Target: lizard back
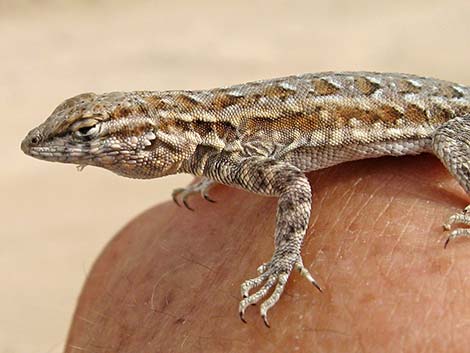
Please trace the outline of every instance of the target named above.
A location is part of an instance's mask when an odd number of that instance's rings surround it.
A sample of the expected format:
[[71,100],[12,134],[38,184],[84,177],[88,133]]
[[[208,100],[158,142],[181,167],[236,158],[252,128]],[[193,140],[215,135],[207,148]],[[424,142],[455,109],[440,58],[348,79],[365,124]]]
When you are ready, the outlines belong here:
[[307,74],[253,82],[208,90],[194,91],[177,91],[161,92],[148,98],[170,126],[175,123],[191,125],[192,129],[199,129],[201,134],[214,134],[218,142],[231,150],[246,150],[283,159],[305,170],[319,169],[346,161],[375,156],[413,154],[429,151],[430,136],[436,127],[454,117],[470,114],[470,88],[450,82],[407,74],[360,72],[327,72],[315,74]]

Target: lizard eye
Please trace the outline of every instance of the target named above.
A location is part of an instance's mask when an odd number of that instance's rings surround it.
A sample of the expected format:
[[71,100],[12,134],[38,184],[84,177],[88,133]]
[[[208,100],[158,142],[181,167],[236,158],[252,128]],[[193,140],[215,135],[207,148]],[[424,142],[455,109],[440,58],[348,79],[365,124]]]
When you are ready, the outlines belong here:
[[91,119],[90,119],[83,122],[80,122],[80,124],[74,128],[74,135],[79,138],[82,139],[89,139],[98,134],[100,130],[100,125],[97,120]]
[[80,128],[77,131],[79,135],[84,136],[92,135],[97,128],[96,124],[95,126],[88,126]]

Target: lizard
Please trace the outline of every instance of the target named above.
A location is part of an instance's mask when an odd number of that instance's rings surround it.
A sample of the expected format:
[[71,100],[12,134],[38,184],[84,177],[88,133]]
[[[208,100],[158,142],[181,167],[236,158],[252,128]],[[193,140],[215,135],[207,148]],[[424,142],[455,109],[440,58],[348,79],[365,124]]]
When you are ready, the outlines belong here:
[[[291,76],[205,90],[142,91],[81,94],[66,100],[41,124],[29,132],[20,145],[25,154],[42,160],[76,164],[81,168],[90,165],[104,168],[123,176],[133,178],[154,178],[179,173],[188,173],[201,178],[197,183],[173,192],[174,201],[180,200],[190,209],[186,199],[197,192],[211,202],[208,191],[216,182],[259,194],[278,198],[273,254],[270,260],[258,267],[258,275],[242,283],[239,315],[243,322],[247,306],[261,302],[260,314],[269,328],[267,313],[279,300],[291,273],[295,269],[321,291],[321,288],[302,261],[301,248],[310,218],[312,198],[311,188],[305,173],[348,161],[385,156],[413,155],[426,152],[435,154],[465,191],[470,194],[470,87],[437,79],[407,74],[366,72],[326,72]],[[445,245],[453,238],[470,236],[470,229],[455,224],[470,225],[470,205],[450,217],[443,226],[449,233]]]

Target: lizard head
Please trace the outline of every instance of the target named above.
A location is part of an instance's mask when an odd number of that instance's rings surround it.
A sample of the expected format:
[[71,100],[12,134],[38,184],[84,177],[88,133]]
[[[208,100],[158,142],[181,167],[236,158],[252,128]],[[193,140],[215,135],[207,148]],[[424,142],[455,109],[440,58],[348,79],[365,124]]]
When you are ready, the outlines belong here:
[[22,142],[21,148],[26,154],[36,158],[49,161],[76,164],[82,167],[91,165],[105,168],[121,175],[136,178],[151,178],[176,173],[182,162],[191,155],[195,148],[184,133],[180,134],[168,130],[162,128],[164,121],[158,116],[158,112],[152,110],[146,102],[148,93],[144,92],[127,93],[123,92],[114,92],[100,95],[85,93],[68,99],[56,108],[50,116],[40,125],[29,132]]

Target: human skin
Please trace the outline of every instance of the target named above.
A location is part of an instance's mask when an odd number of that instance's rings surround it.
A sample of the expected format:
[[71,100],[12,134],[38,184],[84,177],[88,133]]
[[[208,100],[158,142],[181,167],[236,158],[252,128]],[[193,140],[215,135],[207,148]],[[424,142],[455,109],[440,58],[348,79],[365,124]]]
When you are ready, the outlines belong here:
[[385,158],[348,163],[308,174],[313,190],[312,216],[302,251],[304,262],[324,290],[322,294],[297,273],[293,271],[281,300],[268,312],[271,328],[265,327],[259,315],[259,305],[248,308],[245,317],[248,323],[242,323],[238,315],[239,287],[244,280],[256,276],[256,267],[272,255],[276,200],[224,186],[215,186],[210,193],[216,204],[209,203],[196,195],[189,200],[194,212],[178,207],[170,202],[155,206],[133,220],[113,238],[96,261],[83,288],[73,320],[65,352],[81,352],[329,352],[465,352],[470,342],[470,239],[454,239],[445,250],[443,246],[447,235],[441,227],[447,217],[467,205],[468,198],[435,157],[425,155],[417,157]]

